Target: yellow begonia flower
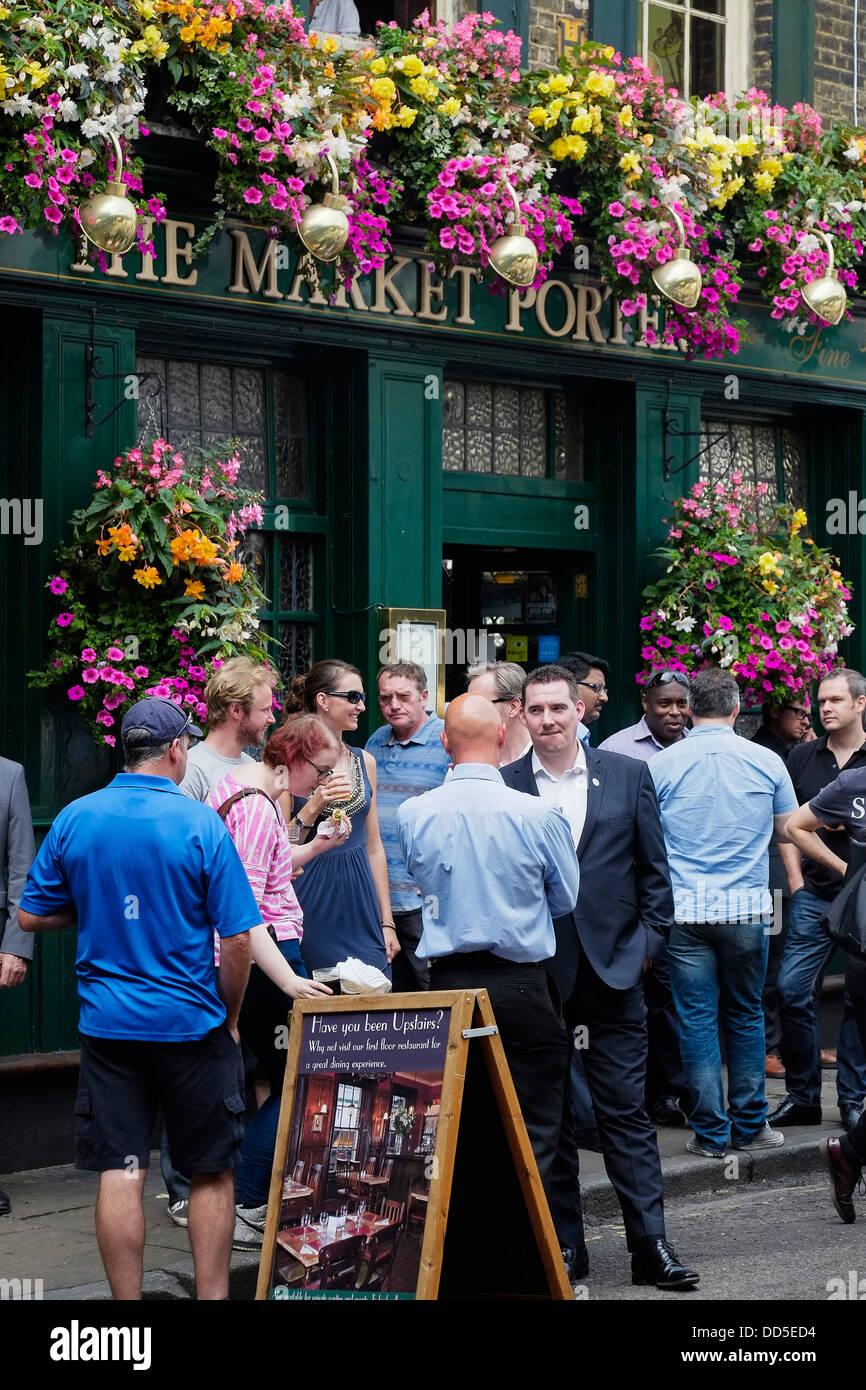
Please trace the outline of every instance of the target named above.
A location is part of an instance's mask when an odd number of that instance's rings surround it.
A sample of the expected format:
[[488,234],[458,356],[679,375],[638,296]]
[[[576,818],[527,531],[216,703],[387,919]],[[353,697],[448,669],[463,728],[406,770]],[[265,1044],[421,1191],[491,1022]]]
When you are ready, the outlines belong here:
[[555,95],[560,95],[568,92],[573,85],[573,76],[569,74],[556,74],[550,81],[546,89]]
[[422,40],[422,47],[432,47],[436,45],[438,41],[437,36],[429,35]]
[[584,89],[588,92],[600,96],[610,96],[614,93],[616,85],[612,75],[591,72],[585,80]]
[[413,93],[420,99],[426,102],[431,102],[437,98],[439,94],[438,88],[423,76],[419,76],[410,80],[409,86]]
[[770,194],[774,188],[775,180],[770,172],[763,171],[755,174],[753,178],[753,182],[757,191],[762,194]]
[[774,580],[764,580],[762,586],[768,594],[773,595],[777,592],[778,587]]
[[528,113],[528,117],[532,125],[536,127],[543,125],[547,119],[547,112],[545,107],[537,106],[530,109]]
[[791,523],[791,530],[794,534],[807,524],[807,513],[802,509],[796,509],[793,515]]
[[651,147],[654,142],[654,137],[651,133],[646,133],[641,137],[641,141],[647,148]]
[[449,117],[452,117],[458,114],[461,108],[461,103],[457,97],[449,98],[439,106],[439,112]]
[[186,585],[184,592],[184,597],[191,597],[195,599],[200,599],[204,596],[205,590],[204,584],[200,581],[195,581],[188,579],[185,581]]
[[381,77],[372,82],[371,91],[374,97],[379,101],[385,103],[389,103],[393,102],[397,94],[394,82],[389,77]]
[[562,160],[568,158],[579,160],[585,155],[587,148],[587,141],[580,135],[576,134],[558,138],[550,145],[550,153],[555,159]]
[[737,155],[744,157],[753,157],[757,152],[758,147],[756,142],[752,136],[746,135],[741,137],[734,143],[734,149]]
[[322,51],[326,54],[333,54],[337,49],[338,45],[336,39],[332,36],[326,36],[322,44]]
[[573,132],[584,134],[590,131],[593,123],[592,117],[586,108],[579,107],[571,123],[571,128]]
[[633,124],[633,113],[631,105],[627,105],[623,107],[619,113],[619,121],[622,126],[629,127]]
[[601,108],[597,105],[593,104],[589,108],[590,115],[592,119],[592,132],[597,135],[603,134],[603,124]]
[[619,162],[619,168],[624,171],[640,172],[642,167],[637,153],[633,151],[629,151],[622,156]]
[[153,567],[149,566],[135,571],[133,576],[138,583],[146,588],[152,588],[162,583],[162,581],[157,570]]
[[395,113],[395,123],[402,128],[409,128],[415,121],[417,114],[417,109],[406,106],[402,104]]
[[424,66],[418,57],[414,55],[409,55],[398,60],[395,64],[395,68],[402,70],[410,78],[422,74]]
[[370,64],[370,71],[375,75],[381,75],[387,71],[387,64],[386,60],[380,57],[376,57]]

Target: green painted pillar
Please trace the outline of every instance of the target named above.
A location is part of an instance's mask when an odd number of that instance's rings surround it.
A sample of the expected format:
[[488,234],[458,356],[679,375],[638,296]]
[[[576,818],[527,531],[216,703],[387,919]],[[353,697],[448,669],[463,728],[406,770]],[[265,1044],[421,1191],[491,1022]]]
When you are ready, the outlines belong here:
[[590,0],[590,37],[600,43],[611,45],[625,58],[636,55],[638,48],[638,0]]

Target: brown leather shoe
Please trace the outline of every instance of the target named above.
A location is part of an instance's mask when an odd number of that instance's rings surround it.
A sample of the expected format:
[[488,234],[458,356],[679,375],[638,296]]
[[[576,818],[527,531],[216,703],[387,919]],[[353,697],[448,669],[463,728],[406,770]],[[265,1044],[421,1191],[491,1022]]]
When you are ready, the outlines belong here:
[[836,1050],[828,1049],[822,1049],[820,1053],[821,1064],[822,1068],[835,1068],[837,1065],[837,1055]]
[[785,1074],[785,1068],[780,1058],[775,1054],[767,1054],[765,1060],[765,1076],[773,1078],[784,1078]]
[[851,1224],[857,1219],[853,1201],[853,1193],[860,1179],[861,1171],[860,1167],[852,1167],[843,1153],[839,1139],[834,1137],[822,1141],[820,1146],[823,1158],[831,1177],[831,1192],[833,1204],[842,1221],[846,1224]]

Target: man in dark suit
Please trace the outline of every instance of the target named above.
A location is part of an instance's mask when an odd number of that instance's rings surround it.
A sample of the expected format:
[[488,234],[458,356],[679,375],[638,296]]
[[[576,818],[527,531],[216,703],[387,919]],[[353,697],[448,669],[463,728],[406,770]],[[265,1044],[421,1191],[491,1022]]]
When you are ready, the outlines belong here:
[[[33,955],[33,939],[18,927],[18,904],[35,851],[35,845],[31,812],[23,766],[0,756],[0,990],[17,986],[25,981],[29,963]],[[10,1214],[11,1203],[7,1193],[0,1191],[0,1215]]]
[[[582,1029],[578,1035],[607,1171],[622,1207],[634,1282],[673,1290],[694,1287],[700,1277],[681,1263],[665,1238],[661,1169],[655,1133],[644,1108],[647,1038],[641,979],[645,966],[664,939],[673,919],[674,907],[656,797],[648,766],[635,760],[585,747],[576,738],[584,710],[578,686],[569,672],[555,665],[538,668],[526,678],[522,712],[534,749],[501,773],[507,785],[546,799],[563,811],[570,824],[581,871],[580,897],[573,912],[555,920],[556,954],[546,965],[560,993],[567,1027]],[[579,1162],[567,1103],[551,1191],[551,1210],[572,1280],[582,1277],[588,1269],[579,1194]]]

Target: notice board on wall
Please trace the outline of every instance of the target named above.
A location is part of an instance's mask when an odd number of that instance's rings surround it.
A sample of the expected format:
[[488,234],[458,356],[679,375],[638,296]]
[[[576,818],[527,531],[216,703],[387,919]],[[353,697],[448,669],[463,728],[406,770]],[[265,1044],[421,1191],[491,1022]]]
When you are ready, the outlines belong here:
[[489,1000],[483,989],[298,1000],[292,1011],[287,1063],[256,1298],[261,1300],[507,1298],[571,1299],[572,1295]]

